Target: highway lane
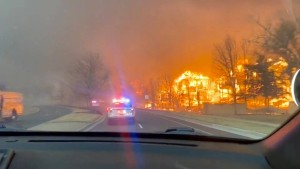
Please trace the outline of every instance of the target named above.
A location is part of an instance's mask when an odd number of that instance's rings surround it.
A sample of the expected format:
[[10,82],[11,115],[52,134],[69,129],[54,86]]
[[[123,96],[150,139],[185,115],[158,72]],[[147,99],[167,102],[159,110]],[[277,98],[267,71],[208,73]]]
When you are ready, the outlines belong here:
[[70,113],[72,112],[72,110],[68,108],[59,106],[39,106],[40,110],[41,111],[32,114],[21,116],[16,120],[18,121],[1,121],[0,124],[2,124],[6,126],[7,128],[18,129],[23,130],[28,128],[33,127],[40,124],[57,118]]
[[92,125],[85,129],[85,131],[102,132],[152,132],[150,133],[164,132],[166,129],[174,127],[189,127],[194,128],[197,134],[209,136],[220,136],[225,137],[242,138],[246,138],[246,137],[231,133],[223,131],[208,127],[199,123],[195,123],[191,122],[181,119],[164,116],[159,113],[156,113],[152,111],[142,110],[136,110],[136,118],[134,124],[127,121],[121,120],[115,120],[114,124],[110,124],[106,118]]
[[[147,132],[156,133],[163,133],[166,129],[176,127],[189,127],[194,128],[197,134],[208,136],[217,136],[239,138],[248,138],[243,136],[211,128],[206,125],[199,123],[190,122],[184,119],[179,119],[175,117],[170,116],[170,113],[167,112],[168,116],[164,116],[162,112],[158,112],[147,110],[139,110],[139,108],[136,112],[136,118],[134,123],[127,121],[122,120],[118,121],[117,119],[114,124],[109,124],[105,114],[103,110],[102,111],[104,118],[98,121],[93,122],[81,131],[106,132],[142,132],[149,133]],[[9,122],[2,121],[1,124],[4,124],[8,128],[24,130],[55,119],[68,114],[72,113],[72,109],[66,107],[56,106],[40,106],[40,111],[36,113],[27,115],[20,117],[17,121]]]

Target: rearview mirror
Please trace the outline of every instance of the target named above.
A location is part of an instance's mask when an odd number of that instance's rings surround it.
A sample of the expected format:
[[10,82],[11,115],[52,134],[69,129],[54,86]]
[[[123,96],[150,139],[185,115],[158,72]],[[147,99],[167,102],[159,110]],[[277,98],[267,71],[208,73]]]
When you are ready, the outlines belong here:
[[300,104],[299,100],[300,102],[300,68],[295,74],[292,80],[291,89],[292,96],[294,101],[297,106],[299,106]]

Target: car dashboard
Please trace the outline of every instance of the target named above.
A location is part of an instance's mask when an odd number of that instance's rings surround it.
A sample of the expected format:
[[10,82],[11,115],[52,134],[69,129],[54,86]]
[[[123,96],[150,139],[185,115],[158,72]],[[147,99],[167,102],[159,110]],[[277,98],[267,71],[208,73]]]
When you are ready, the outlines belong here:
[[14,169],[20,169],[29,168],[34,169],[71,168],[75,169],[84,168],[94,169],[103,168],[172,168],[182,169],[205,168],[216,169],[220,168],[269,169],[270,167],[257,144],[221,142],[207,141],[184,141],[180,140],[140,138],[124,137],[54,137],[36,136],[34,137],[24,137],[20,138],[12,137],[5,137],[1,139],[0,149],[6,153],[6,159],[2,161],[1,166],[6,165],[7,168]]

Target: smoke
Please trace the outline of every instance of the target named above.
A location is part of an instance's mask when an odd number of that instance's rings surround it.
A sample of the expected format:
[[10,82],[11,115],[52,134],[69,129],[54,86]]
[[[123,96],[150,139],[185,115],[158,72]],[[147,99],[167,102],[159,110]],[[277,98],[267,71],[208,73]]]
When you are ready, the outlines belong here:
[[[283,0],[284,3],[286,8],[286,11],[291,20],[296,24],[297,28],[299,28],[299,22],[298,24],[297,19],[295,15],[293,3],[293,0]],[[299,6],[299,1],[298,4]]]
[[266,0],[252,0],[248,2],[236,0],[222,1],[190,0],[157,1],[113,0],[89,0],[85,1],[79,0],[53,0],[49,1],[31,0],[5,1],[0,0],[0,84],[5,84],[8,89],[24,92],[27,96],[47,98],[56,87],[59,82],[64,79],[65,73],[73,59],[91,53],[99,53],[104,57],[104,61],[111,70],[114,83],[127,84],[132,80],[143,80],[163,74],[178,75],[186,69],[202,72],[209,75],[211,71],[211,52],[213,44],[221,40],[227,34],[233,34],[237,37],[249,36],[255,30],[255,26],[251,19],[253,15],[269,18],[276,11],[281,9],[280,3]]

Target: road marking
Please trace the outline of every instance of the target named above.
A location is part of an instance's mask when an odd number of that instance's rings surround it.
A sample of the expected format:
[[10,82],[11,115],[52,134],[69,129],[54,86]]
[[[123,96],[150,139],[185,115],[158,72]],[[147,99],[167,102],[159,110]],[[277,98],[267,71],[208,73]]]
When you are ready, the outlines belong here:
[[139,123],[138,124],[138,125],[142,130],[143,126]]
[[208,135],[213,135],[213,134],[200,129],[187,125],[183,123],[178,122],[174,120],[172,120],[169,118],[164,117],[160,117],[160,118],[171,121],[173,122],[187,127],[194,128],[194,129],[199,131]]
[[102,123],[106,118],[106,116],[105,116],[97,122],[93,124],[89,127],[84,129],[81,130],[83,131],[89,131],[96,127],[98,125]]

